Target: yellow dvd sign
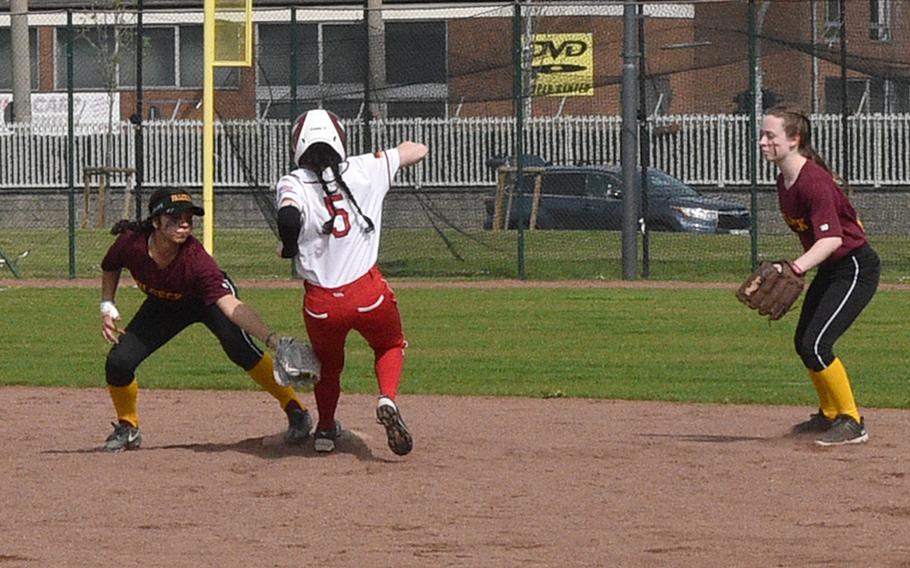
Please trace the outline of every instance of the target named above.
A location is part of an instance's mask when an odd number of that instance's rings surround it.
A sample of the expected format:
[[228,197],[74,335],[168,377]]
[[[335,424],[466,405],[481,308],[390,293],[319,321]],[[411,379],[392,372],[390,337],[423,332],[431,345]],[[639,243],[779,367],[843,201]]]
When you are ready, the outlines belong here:
[[594,96],[593,39],[591,33],[569,33],[567,34],[534,34],[532,43],[533,55],[531,64],[534,77],[532,95],[537,96]]

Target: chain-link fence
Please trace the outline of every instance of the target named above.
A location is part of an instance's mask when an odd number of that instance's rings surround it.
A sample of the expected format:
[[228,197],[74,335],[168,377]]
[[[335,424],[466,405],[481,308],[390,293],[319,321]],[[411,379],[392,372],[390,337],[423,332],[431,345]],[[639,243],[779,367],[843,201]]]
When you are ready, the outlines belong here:
[[[392,276],[441,277],[622,278],[623,98],[635,91],[640,145],[636,187],[644,186],[635,238],[640,275],[656,279],[732,280],[747,271],[755,256],[793,256],[800,247],[778,214],[773,167],[757,158],[754,125],[762,109],[781,101],[796,102],[812,115],[815,147],[850,184],[850,195],[884,261],[885,280],[910,279],[907,236],[910,217],[910,6],[898,1],[850,2],[835,0],[626,3],[593,2],[384,5],[377,0],[362,6],[256,8],[253,66],[215,69],[215,257],[235,277],[288,278],[290,267],[275,257],[273,184],[289,169],[288,135],[292,118],[304,111],[323,106],[343,117],[351,153],[380,150],[410,139],[428,144],[431,153],[424,162],[399,174],[384,211],[381,265]],[[94,276],[111,237],[105,230],[119,218],[143,216],[148,193],[161,186],[179,186],[202,195],[203,13],[187,9],[137,12],[114,3],[77,11],[0,14],[0,273],[28,277]],[[622,79],[629,65],[637,70],[633,90]]]

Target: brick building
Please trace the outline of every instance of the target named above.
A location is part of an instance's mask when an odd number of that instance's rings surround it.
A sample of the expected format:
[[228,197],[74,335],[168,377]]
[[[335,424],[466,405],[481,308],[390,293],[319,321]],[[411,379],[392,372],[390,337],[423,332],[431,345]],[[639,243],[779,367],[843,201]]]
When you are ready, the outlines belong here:
[[[506,116],[513,114],[515,61],[513,6],[508,4],[386,2],[383,14],[384,87],[368,92],[387,117]],[[293,12],[284,4],[256,2],[254,67],[216,70],[216,105],[220,118],[286,118],[295,112],[323,104],[348,117],[363,114],[370,53],[362,4],[302,2]],[[650,3],[645,6],[645,86],[649,114],[742,113],[749,87],[747,2]],[[535,80],[581,77],[589,84],[585,92],[533,97],[528,107],[532,115],[619,115],[622,68],[623,23],[621,3],[534,4],[522,31],[539,53],[552,52],[549,65],[530,63],[538,73]],[[760,17],[762,80],[767,99],[786,98],[823,113],[840,111],[839,0],[809,0],[787,2],[754,2]],[[890,0],[847,1],[848,107],[855,112],[910,112],[907,54],[910,50],[910,5]],[[199,119],[202,94],[202,12],[176,2],[148,0],[144,11],[143,90],[145,119]],[[31,0],[30,7],[31,89],[51,106],[66,92],[66,15],[61,9],[85,6],[64,0]],[[103,74],[96,71],[98,52],[91,44],[120,44],[120,39],[82,33],[97,15],[75,11],[74,85],[77,96],[97,101],[112,90],[122,119],[135,112],[135,48],[124,44],[112,89],[106,89]],[[9,13],[0,13],[0,106],[11,101],[12,67]],[[566,72],[571,41],[592,58],[579,71]],[[291,70],[291,18],[296,18],[297,68]],[[135,21],[135,14],[127,10],[121,21],[129,28]],[[297,76],[296,99],[292,99],[291,76]]]

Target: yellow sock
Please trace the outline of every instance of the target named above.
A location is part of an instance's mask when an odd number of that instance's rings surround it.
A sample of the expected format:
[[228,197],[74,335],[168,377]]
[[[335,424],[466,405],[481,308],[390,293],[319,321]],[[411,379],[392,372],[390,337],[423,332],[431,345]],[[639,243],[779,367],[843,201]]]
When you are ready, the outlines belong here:
[[130,384],[126,386],[116,386],[108,385],[108,389],[119,421],[129,423],[134,427],[138,427],[138,413],[137,409],[138,383],[134,377]]
[[835,419],[838,413],[827,385],[820,372],[807,369],[810,377],[817,392],[819,401],[819,408],[826,417],[830,419]]
[[858,423],[861,419],[856,405],[847,373],[842,363],[839,358],[835,358],[833,362],[825,369],[817,373],[821,380],[825,383],[832,403],[835,408],[838,415],[847,415],[853,417]]
[[260,362],[247,372],[252,379],[271,395],[278,400],[282,409],[285,409],[288,403],[293,400],[297,402],[303,410],[306,408],[299,398],[295,390],[291,387],[281,387],[275,382],[273,372],[273,363],[271,355],[266,352]]

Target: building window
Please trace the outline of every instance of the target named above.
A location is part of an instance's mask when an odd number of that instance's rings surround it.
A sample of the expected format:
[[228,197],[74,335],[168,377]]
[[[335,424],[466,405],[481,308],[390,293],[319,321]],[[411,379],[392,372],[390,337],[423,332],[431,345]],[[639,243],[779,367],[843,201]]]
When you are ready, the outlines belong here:
[[446,46],[446,27],[444,22],[390,22],[386,24],[386,66],[388,83],[410,85],[424,83],[447,83]]
[[[346,119],[363,116],[364,87],[367,77],[368,46],[362,23],[297,23],[297,112],[320,106],[330,109]],[[447,96],[446,22],[396,22],[385,22],[385,54],[387,87],[383,92],[388,117],[445,117]],[[293,112],[290,97],[290,24],[260,23],[257,28],[258,45],[257,68],[257,98],[260,118],[289,118]]]
[[[265,86],[285,86],[291,84],[291,60],[292,52],[290,24],[259,24],[258,29],[258,49],[256,63],[258,84]],[[298,24],[296,31],[296,72],[298,85],[318,85],[320,81],[319,66],[312,63],[319,60],[318,43],[318,26],[314,24]]]
[[870,0],[870,39],[877,41],[889,41],[892,39],[891,32],[891,4],[890,0]]
[[[117,50],[116,28],[109,26],[95,26],[84,28],[74,28],[73,33],[73,44],[72,48],[74,73],[73,82],[73,89],[111,91],[116,89],[118,84],[118,60],[121,56]],[[56,61],[55,70],[56,88],[62,90],[67,88],[67,30],[63,28],[56,28]]]
[[[142,55],[143,59],[142,79],[144,87],[176,87],[175,51],[175,27],[165,27],[163,28],[144,28],[143,33],[145,37]],[[122,48],[122,58],[120,68],[120,87],[127,86],[134,87],[136,83],[136,55],[135,42],[131,42]]]
[[355,83],[362,84],[366,76],[367,49],[363,26],[359,24],[328,24],[322,26],[323,72],[323,82],[333,84],[344,84]]
[[[13,87],[12,42],[11,28],[0,28],[0,91],[11,91]],[[36,90],[38,86],[38,65],[39,61],[38,50],[38,37],[36,28],[29,28],[29,35],[30,69],[30,81],[32,90]]]
[[[883,78],[872,77],[868,78],[851,78],[847,80],[847,114],[869,114],[890,112],[891,103],[886,99],[886,82]],[[837,114],[842,113],[841,104],[842,98],[841,81],[839,77],[830,76],[825,79],[826,112]]]

